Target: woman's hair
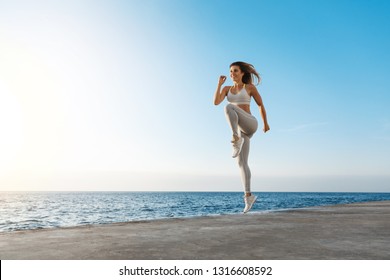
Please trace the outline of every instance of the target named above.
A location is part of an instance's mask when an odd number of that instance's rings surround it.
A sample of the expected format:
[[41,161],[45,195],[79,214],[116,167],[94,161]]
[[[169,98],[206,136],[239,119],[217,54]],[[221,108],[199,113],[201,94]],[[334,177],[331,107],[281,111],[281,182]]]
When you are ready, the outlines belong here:
[[243,83],[248,84],[253,84],[253,79],[256,78],[257,80],[257,84],[259,84],[261,80],[261,78],[257,71],[255,70],[254,66],[248,63],[237,61],[238,62],[233,62],[230,66],[230,67],[234,66],[238,66],[243,73],[244,71],[244,74],[242,78]]

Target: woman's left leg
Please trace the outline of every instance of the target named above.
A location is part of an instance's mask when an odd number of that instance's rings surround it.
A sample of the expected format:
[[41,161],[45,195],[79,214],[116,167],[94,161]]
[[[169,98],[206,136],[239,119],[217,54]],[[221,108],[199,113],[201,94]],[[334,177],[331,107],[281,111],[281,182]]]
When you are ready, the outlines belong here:
[[247,134],[241,133],[241,137],[245,138],[244,139],[244,143],[239,156],[238,155],[237,159],[241,174],[241,178],[243,186],[244,186],[244,190],[246,194],[251,192],[251,172],[248,164],[248,160],[250,147],[250,138]]
[[250,147],[250,139],[252,135],[249,136],[243,132],[241,132],[241,137],[245,138],[244,139],[244,143],[240,154],[238,158],[238,163],[241,173],[241,177],[244,188],[245,195],[244,196],[245,207],[243,211],[245,213],[246,213],[250,210],[257,199],[257,196],[251,194],[251,172],[248,164],[248,160]]

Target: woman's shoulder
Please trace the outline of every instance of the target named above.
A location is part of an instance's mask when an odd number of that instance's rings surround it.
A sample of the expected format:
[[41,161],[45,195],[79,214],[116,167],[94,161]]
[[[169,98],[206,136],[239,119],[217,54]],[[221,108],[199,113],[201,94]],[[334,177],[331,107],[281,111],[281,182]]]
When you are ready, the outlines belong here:
[[258,94],[258,91],[255,85],[253,84],[246,84],[245,87],[247,91],[247,93],[251,96],[253,96],[254,93],[255,95]]
[[222,90],[222,92],[225,92],[227,94],[232,86],[224,86]]
[[256,89],[256,86],[252,84],[245,84],[245,88],[248,90],[251,90]]

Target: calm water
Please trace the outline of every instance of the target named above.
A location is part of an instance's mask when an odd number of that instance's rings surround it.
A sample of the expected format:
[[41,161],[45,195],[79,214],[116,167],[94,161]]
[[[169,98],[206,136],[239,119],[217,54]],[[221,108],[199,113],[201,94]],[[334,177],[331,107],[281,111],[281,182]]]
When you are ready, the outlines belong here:
[[[228,214],[241,213],[244,206],[242,193],[226,192],[0,192],[0,232],[30,229],[74,226],[89,224],[101,224],[139,220],[145,220],[178,217],[187,217]],[[253,208],[253,212],[275,211],[286,209],[337,204],[384,200],[390,200],[390,193],[289,193],[278,192],[274,193],[257,193],[260,198]]]

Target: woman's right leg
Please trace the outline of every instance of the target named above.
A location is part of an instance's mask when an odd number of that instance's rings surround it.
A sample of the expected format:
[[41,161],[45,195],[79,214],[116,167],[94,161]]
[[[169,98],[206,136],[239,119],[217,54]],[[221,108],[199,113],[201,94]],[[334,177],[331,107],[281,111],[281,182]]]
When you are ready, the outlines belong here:
[[225,114],[228,122],[232,130],[233,135],[234,139],[237,135],[237,137],[241,137],[241,135],[240,131],[241,131],[250,136],[251,136],[256,132],[258,125],[256,118],[239,107],[235,105],[231,104],[228,104],[225,108]]
[[228,122],[232,130],[233,136],[233,158],[238,156],[240,154],[242,147],[246,140],[241,136],[241,131],[250,137],[254,134],[257,129],[258,125],[256,118],[239,107],[232,104],[228,104],[225,108],[225,114]]
[[239,118],[237,112],[232,104],[228,104],[225,108],[225,115],[229,125],[230,125],[231,128],[233,133],[233,138],[239,137],[239,130],[238,126]]

